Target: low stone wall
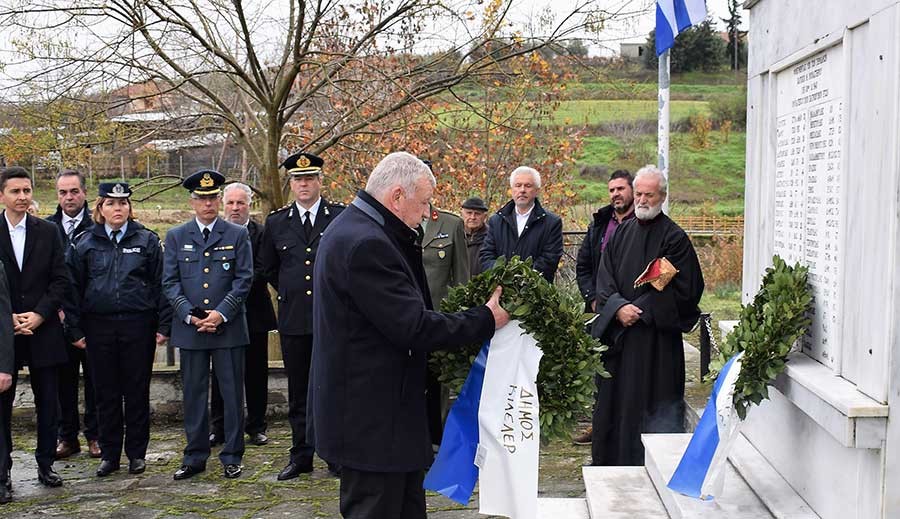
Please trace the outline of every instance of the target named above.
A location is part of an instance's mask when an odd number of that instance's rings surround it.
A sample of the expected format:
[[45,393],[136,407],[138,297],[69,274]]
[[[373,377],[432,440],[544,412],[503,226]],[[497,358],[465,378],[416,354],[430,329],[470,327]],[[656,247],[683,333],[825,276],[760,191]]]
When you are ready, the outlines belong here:
[[[151,419],[161,419],[180,420],[182,416],[182,387],[180,373],[177,366],[171,367],[157,363],[154,368],[150,391]],[[287,378],[281,361],[269,361],[268,400],[268,416],[287,416],[288,402]],[[27,417],[34,417],[34,401],[30,386],[27,370],[23,370],[19,375],[14,404],[14,416]],[[83,403],[83,390],[80,394]]]

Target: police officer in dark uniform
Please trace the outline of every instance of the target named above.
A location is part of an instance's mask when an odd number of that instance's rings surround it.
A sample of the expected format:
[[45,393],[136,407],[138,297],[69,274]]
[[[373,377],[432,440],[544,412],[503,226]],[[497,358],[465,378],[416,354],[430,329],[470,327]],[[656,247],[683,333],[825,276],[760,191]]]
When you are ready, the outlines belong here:
[[[261,257],[265,277],[278,292],[278,327],[285,370],[288,376],[289,406],[289,420],[292,431],[292,443],[289,462],[278,475],[278,480],[287,480],[312,471],[314,449],[307,440],[307,396],[313,336],[312,323],[313,267],[320,238],[330,223],[343,209],[343,205],[329,202],[320,196],[323,160],[313,154],[297,153],[287,158],[282,165],[290,176],[290,185],[296,201],[268,215],[265,225]],[[338,467],[328,466],[333,473]]]
[[162,252],[158,235],[134,220],[130,199],[131,191],[127,183],[101,183],[93,212],[94,226],[74,239],[66,260],[72,275],[77,304],[65,307],[67,326],[78,346],[86,350],[90,364],[94,367],[93,379],[99,414],[99,436],[102,458],[96,476],[104,477],[119,469],[124,436],[124,448],[129,461],[128,471],[132,474],[144,473],[150,427],[149,388],[156,345],[168,338],[171,322],[171,309],[161,292]]
[[171,344],[179,348],[183,389],[185,428],[187,440],[182,465],[174,474],[174,479],[182,480],[204,471],[210,454],[208,401],[210,364],[211,359],[223,401],[225,442],[219,455],[225,478],[238,478],[242,471],[241,462],[244,451],[243,420],[243,386],[244,356],[249,337],[245,314],[245,302],[251,287],[253,275],[253,255],[247,229],[218,218],[221,205],[220,188],[226,179],[219,172],[203,169],[185,179],[182,185],[191,192],[191,204],[197,217],[171,230],[166,235],[164,257],[163,290],[173,308]]

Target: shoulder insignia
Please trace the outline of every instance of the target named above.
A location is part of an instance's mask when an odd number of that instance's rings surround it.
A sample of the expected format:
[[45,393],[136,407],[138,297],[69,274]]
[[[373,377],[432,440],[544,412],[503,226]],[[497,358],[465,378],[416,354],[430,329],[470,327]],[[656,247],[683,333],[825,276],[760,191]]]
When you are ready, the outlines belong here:
[[288,203],[282,207],[277,209],[272,210],[269,214],[270,215],[283,211],[290,208],[292,204],[293,203]]

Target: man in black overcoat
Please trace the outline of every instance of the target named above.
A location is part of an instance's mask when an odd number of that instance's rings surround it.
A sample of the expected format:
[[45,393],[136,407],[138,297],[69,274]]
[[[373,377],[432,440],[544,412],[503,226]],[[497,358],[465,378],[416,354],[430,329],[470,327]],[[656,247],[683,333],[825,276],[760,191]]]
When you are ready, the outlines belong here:
[[488,229],[479,256],[484,271],[492,268],[497,258],[502,256],[508,258],[518,256],[524,260],[531,257],[534,270],[540,272],[548,282],[553,282],[563,251],[562,221],[560,217],[543,207],[538,198],[541,185],[541,178],[539,172],[533,168],[522,166],[512,171],[510,178],[510,189],[514,197],[495,214],[491,216],[487,225]]
[[[277,476],[278,480],[287,480],[312,471],[314,449],[307,437],[307,399],[313,338],[313,297],[314,291],[313,271],[322,235],[343,209],[343,205],[327,201],[321,195],[324,160],[314,155],[301,152],[288,157],[282,164],[290,178],[289,182],[295,201],[271,213],[267,218],[261,248],[261,259],[265,277],[277,292],[278,310],[278,328],[284,365],[288,380],[289,419],[292,433],[292,445],[289,452],[289,461]],[[329,465],[329,471],[335,475],[339,469],[334,465]]]
[[[46,486],[55,487],[63,485],[62,479],[53,469],[56,453],[58,418],[58,369],[68,361],[61,322],[58,313],[71,282],[64,260],[63,243],[54,224],[26,213],[32,201],[33,187],[29,173],[22,167],[9,167],[0,172],[0,189],[5,207],[4,215],[6,224],[0,232],[0,259],[3,263],[9,287],[15,333],[15,347],[16,369],[28,364],[31,387],[34,397],[37,419],[37,444],[35,455],[38,467],[38,481]],[[8,431],[17,377],[13,376],[11,389],[0,398],[5,416],[4,430]],[[11,439],[7,433],[5,464],[0,471],[0,480],[5,476],[8,482],[12,461],[9,454],[12,450]]]
[[499,287],[486,305],[450,315],[433,311],[415,228],[428,213],[435,180],[429,168],[413,155],[401,152],[388,155],[373,170],[366,186],[326,232],[321,241],[314,273],[313,324],[315,329],[310,387],[311,417],[310,430],[317,453],[328,462],[341,465],[340,507],[343,517],[390,518],[425,518],[424,470],[432,458],[425,403],[426,353],[434,350],[484,342],[510,318],[499,305]]
[[7,449],[10,442],[10,416],[7,412],[6,399],[14,399],[14,392],[10,391],[13,379],[16,374],[14,348],[14,330],[12,320],[12,310],[8,283],[4,263],[0,260],[0,505],[12,501],[11,490],[11,482],[8,469],[5,465],[10,453]]

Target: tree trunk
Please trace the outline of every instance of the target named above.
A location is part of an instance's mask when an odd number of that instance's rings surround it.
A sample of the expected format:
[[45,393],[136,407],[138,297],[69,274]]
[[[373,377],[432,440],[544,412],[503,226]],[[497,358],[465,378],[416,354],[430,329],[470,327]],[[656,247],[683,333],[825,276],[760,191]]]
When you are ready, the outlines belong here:
[[265,146],[264,158],[265,162],[260,170],[260,184],[259,188],[264,194],[264,199],[265,208],[269,211],[282,207],[285,203],[282,188],[282,180],[279,171],[278,153],[281,134],[281,130],[274,118],[270,117],[267,121],[269,126]]

